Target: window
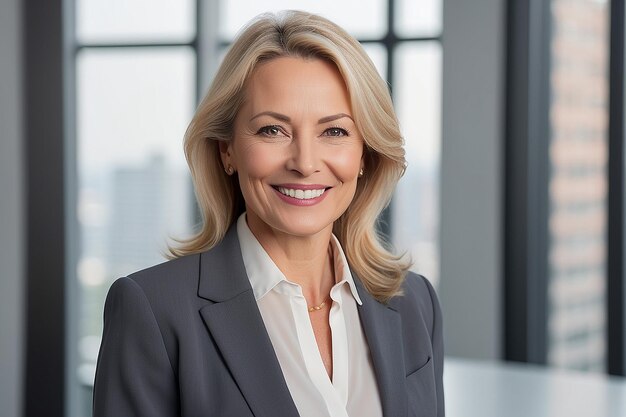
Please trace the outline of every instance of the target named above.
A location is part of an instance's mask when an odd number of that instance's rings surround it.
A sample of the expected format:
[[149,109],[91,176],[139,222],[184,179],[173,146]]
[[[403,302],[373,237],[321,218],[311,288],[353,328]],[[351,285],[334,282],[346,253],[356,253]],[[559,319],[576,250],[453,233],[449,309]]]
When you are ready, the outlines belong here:
[[77,161],[77,217],[80,243],[75,264],[79,298],[77,302],[77,376],[82,387],[81,415],[91,415],[91,390],[102,329],[102,309],[107,290],[115,279],[163,261],[168,238],[189,235],[193,221],[193,193],[182,149],[183,134],[195,108],[196,90],[195,5],[192,0],[174,3],[163,1],[118,1],[110,2],[78,0],[76,4],[75,95],[75,118]]

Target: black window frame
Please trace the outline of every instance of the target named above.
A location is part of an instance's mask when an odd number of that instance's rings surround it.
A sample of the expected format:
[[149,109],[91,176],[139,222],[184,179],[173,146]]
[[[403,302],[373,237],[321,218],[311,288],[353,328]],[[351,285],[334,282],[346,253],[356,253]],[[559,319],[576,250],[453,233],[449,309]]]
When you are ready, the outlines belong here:
[[504,166],[505,170],[504,209],[504,280],[503,309],[504,315],[503,342],[504,360],[545,364],[547,359],[547,320],[548,246],[548,184],[550,176],[549,146],[550,130],[549,118],[550,88],[550,0],[509,0],[507,13],[508,33],[507,46],[505,147]]
[[24,73],[22,89],[24,96],[24,149],[26,200],[26,272],[25,301],[26,308],[24,401],[23,408],[25,416],[47,415],[63,415],[65,399],[65,303],[66,243],[65,218],[65,191],[64,108],[63,104],[64,70],[61,59],[64,55],[62,0],[52,0],[43,4],[30,0],[22,2],[23,63]]
[[607,263],[607,370],[609,374],[626,376],[626,246],[624,242],[626,235],[626,224],[624,219],[626,207],[626,193],[624,189],[626,185],[625,130],[624,116],[626,111],[625,100],[625,69],[624,61],[626,44],[624,27],[626,10],[624,0],[610,0],[610,28],[609,87],[608,170],[609,182],[608,186]]

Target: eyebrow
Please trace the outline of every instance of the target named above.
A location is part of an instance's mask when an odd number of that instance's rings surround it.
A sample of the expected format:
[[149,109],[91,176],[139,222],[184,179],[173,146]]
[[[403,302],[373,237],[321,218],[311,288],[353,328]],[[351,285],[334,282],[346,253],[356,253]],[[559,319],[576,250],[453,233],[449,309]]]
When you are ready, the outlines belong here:
[[[253,116],[250,120],[251,121],[261,116],[266,115],[270,116],[282,121],[287,122],[291,122],[291,119],[286,115],[271,111],[264,111]],[[339,113],[332,115],[323,117],[318,120],[318,124],[326,123],[346,117],[349,118],[354,122],[354,119],[350,115],[343,113]]]
[[324,117],[318,120],[318,124],[328,123],[329,122],[340,119],[345,117],[349,118],[354,122],[353,118],[349,115],[344,113],[340,113],[333,115]]

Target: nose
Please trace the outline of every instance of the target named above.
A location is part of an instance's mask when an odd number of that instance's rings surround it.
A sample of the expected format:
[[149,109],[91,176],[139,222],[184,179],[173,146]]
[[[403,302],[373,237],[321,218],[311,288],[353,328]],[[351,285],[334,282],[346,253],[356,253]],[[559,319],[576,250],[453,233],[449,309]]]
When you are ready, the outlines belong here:
[[286,168],[291,171],[296,171],[306,178],[319,170],[319,157],[317,148],[315,143],[315,139],[301,138],[295,138],[290,145],[290,154]]

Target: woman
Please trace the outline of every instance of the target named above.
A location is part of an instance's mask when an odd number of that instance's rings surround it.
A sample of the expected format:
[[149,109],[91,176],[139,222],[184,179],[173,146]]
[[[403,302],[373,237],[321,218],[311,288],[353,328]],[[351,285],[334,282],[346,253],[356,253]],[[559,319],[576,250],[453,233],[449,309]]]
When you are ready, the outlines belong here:
[[388,202],[405,166],[402,140],[386,85],[357,41],[330,21],[308,13],[291,11],[276,15],[261,15],[244,28],[232,46],[186,132],[185,150],[203,217],[202,231],[171,251],[176,259],[117,280],[109,291],[105,307],[105,324],[94,389],[94,416],[444,416],[442,365],[443,358],[441,314],[434,291],[427,280],[408,271],[408,264],[384,249],[376,234],[375,221]]

